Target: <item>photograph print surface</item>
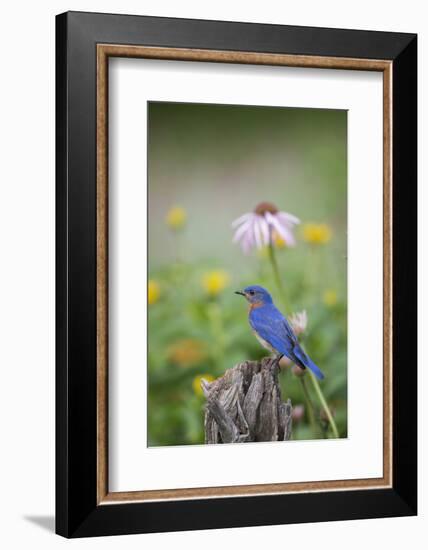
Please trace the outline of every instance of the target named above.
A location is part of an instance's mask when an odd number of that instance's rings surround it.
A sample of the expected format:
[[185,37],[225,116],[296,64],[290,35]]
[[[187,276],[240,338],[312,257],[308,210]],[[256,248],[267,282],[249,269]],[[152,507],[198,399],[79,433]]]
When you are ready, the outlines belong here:
[[148,446],[290,441],[347,437],[347,111],[338,110],[184,103],[148,102]]

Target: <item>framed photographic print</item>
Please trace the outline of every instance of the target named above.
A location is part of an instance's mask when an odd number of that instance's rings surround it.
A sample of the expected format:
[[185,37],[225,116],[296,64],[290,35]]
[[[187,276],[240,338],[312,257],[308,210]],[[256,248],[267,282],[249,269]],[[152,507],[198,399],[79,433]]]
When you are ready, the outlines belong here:
[[56,510],[58,534],[73,537],[414,515],[417,509],[416,472],[416,35],[407,34],[70,12],[57,16],[57,255]]

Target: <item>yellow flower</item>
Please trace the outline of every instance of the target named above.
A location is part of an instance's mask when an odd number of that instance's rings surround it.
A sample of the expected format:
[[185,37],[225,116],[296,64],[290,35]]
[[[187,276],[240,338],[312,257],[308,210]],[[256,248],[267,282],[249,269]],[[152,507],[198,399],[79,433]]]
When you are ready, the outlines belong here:
[[323,294],[323,301],[326,306],[331,307],[335,305],[336,305],[338,299],[336,291],[332,289],[328,289],[330,290],[326,290]]
[[303,228],[303,236],[304,240],[312,244],[319,245],[325,244],[330,241],[332,236],[332,232],[330,226],[326,224],[306,223]]
[[151,305],[155,303],[159,300],[161,293],[160,287],[158,283],[157,282],[153,280],[149,280],[148,283],[148,304]]
[[202,396],[203,394],[203,389],[202,391],[201,383],[202,379],[206,380],[208,382],[212,382],[215,380],[213,376],[209,374],[202,374],[204,375],[199,375],[194,378],[192,383],[192,387],[194,391],[197,396]]
[[273,231],[272,236],[272,240],[275,247],[279,249],[282,249],[287,247],[287,243],[285,241],[279,234],[277,231]]
[[184,339],[175,343],[169,348],[167,353],[170,361],[181,367],[190,367],[198,364],[206,358],[206,348],[204,343],[198,340],[192,339]]
[[[287,245],[286,241],[281,237],[277,231],[273,231],[272,234],[272,242],[274,247],[278,249],[283,249],[288,247],[290,245]],[[264,259],[269,257],[269,245],[263,245],[262,247],[258,248],[257,249],[257,253],[260,258]]]
[[228,273],[222,270],[217,270],[206,273],[203,277],[202,280],[202,285],[205,290],[209,296],[214,297],[218,295],[229,283],[230,279]]
[[178,206],[173,206],[168,212],[166,218],[166,224],[173,230],[178,230],[182,228],[185,224],[187,219],[187,213],[182,207]]

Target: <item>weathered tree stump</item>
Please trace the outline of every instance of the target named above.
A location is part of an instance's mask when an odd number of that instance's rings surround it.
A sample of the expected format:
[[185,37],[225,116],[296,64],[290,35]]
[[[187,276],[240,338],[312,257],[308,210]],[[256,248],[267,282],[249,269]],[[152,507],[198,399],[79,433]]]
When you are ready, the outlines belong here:
[[226,371],[224,375],[211,383],[203,379],[201,385],[206,398],[205,419],[205,444],[280,441],[290,440],[291,435],[292,421],[291,416],[292,410],[291,401],[282,402],[278,378],[279,367],[272,358],[264,358],[260,361],[248,361],[241,363]]

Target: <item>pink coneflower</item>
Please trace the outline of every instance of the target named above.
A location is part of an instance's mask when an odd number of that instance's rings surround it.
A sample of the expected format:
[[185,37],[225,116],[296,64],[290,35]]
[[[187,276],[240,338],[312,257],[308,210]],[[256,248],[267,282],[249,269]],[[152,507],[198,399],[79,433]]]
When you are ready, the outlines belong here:
[[238,218],[232,223],[232,227],[236,229],[233,240],[233,242],[239,242],[244,253],[249,253],[252,249],[256,247],[260,249],[271,244],[273,233],[278,236],[289,246],[295,246],[295,239],[293,233],[293,226],[301,222],[298,218],[288,213],[279,211],[273,203],[263,202],[258,204],[253,212],[247,213]]

